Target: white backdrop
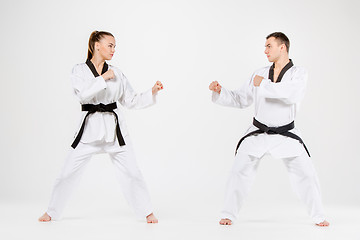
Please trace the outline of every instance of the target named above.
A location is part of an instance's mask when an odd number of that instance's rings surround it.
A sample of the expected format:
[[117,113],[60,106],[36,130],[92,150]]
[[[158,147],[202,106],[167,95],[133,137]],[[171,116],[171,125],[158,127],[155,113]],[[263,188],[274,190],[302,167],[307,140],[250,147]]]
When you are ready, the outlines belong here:
[[[145,110],[124,110],[140,167],[148,184],[155,208],[159,211],[179,214],[194,213],[199,210],[218,212],[221,207],[226,179],[232,163],[235,146],[252,119],[253,107],[243,110],[223,107],[213,104],[208,86],[211,81],[216,80],[229,89],[235,89],[258,68],[269,65],[263,52],[266,34],[279,30],[287,34],[291,42],[290,55],[295,64],[306,67],[309,72],[308,90],[296,122],[311,153],[320,179],[325,206],[332,204],[360,206],[359,174],[360,160],[357,154],[360,116],[358,95],[360,88],[358,71],[360,34],[358,29],[360,4],[357,0],[327,1],[252,1],[216,0],[148,1],[144,0],[110,1],[2,1],[0,10],[1,82],[0,94],[1,102],[0,135],[1,156],[0,165],[0,202],[34,202],[43,204],[45,211],[54,181],[60,170],[79,121],[80,105],[72,94],[69,76],[73,65],[85,61],[88,37],[93,30],[105,30],[114,34],[117,44],[115,56],[109,63],[120,67],[138,93],[147,90],[158,80],[163,82],[164,90],[159,93],[158,104]],[[83,204],[100,208],[118,208],[124,201],[118,184],[115,179],[109,158],[105,155],[96,155],[90,164],[70,205]],[[258,204],[294,202],[298,201],[292,193],[285,168],[280,160],[266,157],[262,160],[256,183],[247,201]]]

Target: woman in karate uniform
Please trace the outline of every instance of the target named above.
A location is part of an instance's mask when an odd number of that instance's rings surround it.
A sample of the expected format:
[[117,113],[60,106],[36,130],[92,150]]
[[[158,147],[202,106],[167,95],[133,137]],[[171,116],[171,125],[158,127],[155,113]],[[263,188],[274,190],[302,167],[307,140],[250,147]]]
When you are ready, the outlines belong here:
[[290,42],[284,33],[276,32],[267,36],[265,53],[272,65],[258,70],[244,83],[240,89],[233,91],[225,88],[215,81],[211,83],[209,87],[213,92],[212,100],[217,104],[240,108],[246,108],[255,102],[255,113],[253,123],[238,144],[234,162],[228,181],[226,189],[224,206],[221,215],[220,225],[231,225],[236,218],[244,200],[247,195],[254,180],[257,168],[262,157],[267,153],[274,157],[283,159],[289,174],[291,184],[300,198],[307,206],[308,211],[314,223],[319,226],[328,226],[329,224],[325,219],[321,198],[319,182],[309,152],[300,137],[300,131],[294,127],[294,120],[305,91],[307,78],[307,71],[302,67],[294,66],[288,55]]
[[74,92],[82,105],[83,116],[80,123],[79,128],[61,173],[56,180],[47,211],[38,219],[43,222],[59,219],[67,202],[73,190],[77,184],[86,164],[90,161],[92,155],[104,152],[108,153],[116,169],[116,173],[127,201],[139,218],[146,218],[148,223],[157,223],[158,219],[154,216],[148,191],[142,175],[137,166],[133,151],[131,140],[128,134],[122,114],[117,107],[118,103],[128,108],[140,109],[153,105],[158,91],[164,88],[158,80],[153,87],[144,93],[135,93],[125,76],[118,68],[107,64],[104,60],[111,60],[115,51],[115,39],[111,33],[102,31],[94,31],[89,38],[88,53],[88,58],[86,62],[74,66],[71,77]]

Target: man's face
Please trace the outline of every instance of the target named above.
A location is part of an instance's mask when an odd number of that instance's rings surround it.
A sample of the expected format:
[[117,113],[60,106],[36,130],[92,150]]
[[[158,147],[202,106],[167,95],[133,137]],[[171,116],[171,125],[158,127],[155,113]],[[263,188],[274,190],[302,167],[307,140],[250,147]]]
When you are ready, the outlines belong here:
[[265,53],[267,57],[269,62],[275,62],[280,58],[281,52],[284,46],[284,44],[279,44],[281,43],[274,38],[275,37],[270,37],[270,38],[266,40],[264,53]]

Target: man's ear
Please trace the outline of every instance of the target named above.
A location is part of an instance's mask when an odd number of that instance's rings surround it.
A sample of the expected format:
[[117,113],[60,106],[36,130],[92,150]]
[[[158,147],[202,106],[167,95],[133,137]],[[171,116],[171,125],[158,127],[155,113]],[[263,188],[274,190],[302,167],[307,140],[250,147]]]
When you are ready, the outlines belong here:
[[285,50],[286,52],[286,48],[285,44],[281,44],[281,50]]

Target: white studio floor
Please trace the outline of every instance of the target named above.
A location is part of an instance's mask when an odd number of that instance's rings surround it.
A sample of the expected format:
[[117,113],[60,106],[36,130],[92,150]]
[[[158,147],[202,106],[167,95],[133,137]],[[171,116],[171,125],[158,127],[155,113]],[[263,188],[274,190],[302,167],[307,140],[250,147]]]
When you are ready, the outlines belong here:
[[111,240],[116,239],[157,239],[161,240],[184,239],[244,239],[255,240],[260,239],[313,240],[360,240],[360,207],[325,206],[331,226],[327,228],[322,228],[314,226],[305,213],[305,209],[300,206],[274,206],[268,207],[264,206],[258,207],[249,204],[242,209],[240,218],[233,226],[219,226],[217,212],[195,212],[184,209],[171,214],[164,209],[156,213],[159,219],[159,224],[147,224],[143,221],[137,220],[127,208],[122,212],[117,209],[114,213],[109,206],[101,209],[94,208],[87,212],[83,209],[67,209],[62,220],[48,223],[41,223],[36,220],[43,213],[43,206],[19,204],[0,204],[0,239],[4,240],[21,239],[59,239],[63,240],[82,239],[90,240],[95,239]]

